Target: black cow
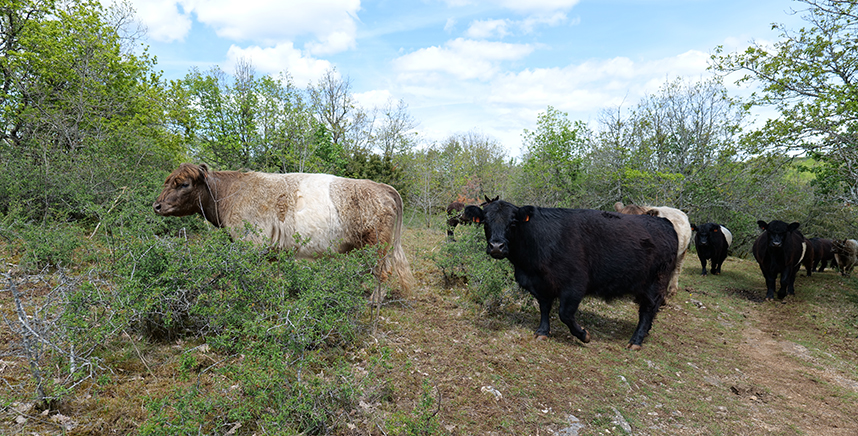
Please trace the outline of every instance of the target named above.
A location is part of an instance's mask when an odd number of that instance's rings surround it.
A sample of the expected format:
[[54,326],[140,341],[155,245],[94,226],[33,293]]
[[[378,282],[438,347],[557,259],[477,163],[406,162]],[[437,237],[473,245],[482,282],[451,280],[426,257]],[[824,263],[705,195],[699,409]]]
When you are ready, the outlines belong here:
[[814,256],[813,260],[812,271],[817,272],[823,272],[830,262],[830,267],[835,268],[837,265],[833,248],[833,241],[830,239],[825,239],[817,237],[808,239],[813,247]]
[[761,220],[757,223],[763,231],[754,244],[752,250],[765,278],[767,290],[766,299],[773,300],[776,280],[779,273],[781,286],[778,292],[778,299],[784,299],[787,294],[794,295],[794,281],[807,251],[813,249],[798,229],[800,224],[796,221],[790,224],[777,220],[771,221],[769,224]]
[[530,206],[519,207],[501,200],[485,202],[482,207],[467,206],[463,213],[463,219],[484,224],[488,254],[497,259],[508,258],[514,267],[516,281],[536,298],[540,306],[541,320],[535,334],[539,340],[550,334],[549,316],[554,300],[560,299],[559,316],[575,336],[585,343],[590,341],[590,334],[576,323],[575,314],[584,295],[595,295],[609,301],[624,295],[632,294],[639,306],[639,321],[628,347],[638,351],[662,303],[676,262],[678,239],[672,224],[667,219],[645,215],[630,215],[594,210],[545,208]]
[[720,274],[722,265],[727,256],[729,246],[733,238],[724,227],[718,224],[712,223],[706,223],[699,226],[691,224],[692,230],[696,231],[695,240],[695,244],[697,252],[702,268],[702,275],[707,275],[707,260],[711,260],[711,271],[714,276]]

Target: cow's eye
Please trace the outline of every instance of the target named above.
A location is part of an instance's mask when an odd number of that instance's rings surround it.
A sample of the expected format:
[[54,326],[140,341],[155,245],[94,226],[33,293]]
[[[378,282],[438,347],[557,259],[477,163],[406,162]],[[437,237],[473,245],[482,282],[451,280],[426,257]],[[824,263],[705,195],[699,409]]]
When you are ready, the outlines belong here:
[[181,188],[187,188],[191,185],[187,182],[181,184]]

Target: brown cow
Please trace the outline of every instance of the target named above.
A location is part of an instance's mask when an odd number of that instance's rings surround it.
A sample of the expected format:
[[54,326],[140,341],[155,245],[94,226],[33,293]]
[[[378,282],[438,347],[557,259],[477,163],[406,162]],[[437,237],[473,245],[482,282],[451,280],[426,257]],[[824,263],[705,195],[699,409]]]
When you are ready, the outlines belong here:
[[[234,237],[243,237],[258,243],[269,243],[274,247],[282,249],[295,249],[298,257],[311,258],[323,254],[330,248],[339,254],[369,245],[382,244],[387,247],[374,271],[375,275],[384,282],[393,270],[399,277],[402,291],[409,292],[413,279],[408,261],[401,245],[401,233],[403,218],[403,205],[399,193],[390,186],[372,181],[343,178],[325,174],[292,173],[280,174],[228,171],[212,171],[205,165],[182,164],[166,179],[163,190],[153,205],[155,212],[163,216],[184,216],[198,213],[217,227],[226,227]],[[260,232],[247,234],[242,231],[245,221],[258,228]],[[373,295],[373,302],[381,302],[377,295]]]

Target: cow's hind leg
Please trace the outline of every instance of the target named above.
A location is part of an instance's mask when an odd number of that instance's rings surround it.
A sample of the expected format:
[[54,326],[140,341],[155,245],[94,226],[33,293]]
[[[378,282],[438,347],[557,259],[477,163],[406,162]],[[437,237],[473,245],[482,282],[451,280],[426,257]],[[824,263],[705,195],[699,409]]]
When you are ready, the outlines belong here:
[[581,298],[574,296],[568,296],[560,298],[559,315],[562,322],[568,326],[572,334],[584,343],[590,342],[591,338],[589,332],[581,327],[577,322],[575,318],[578,308],[580,304]]

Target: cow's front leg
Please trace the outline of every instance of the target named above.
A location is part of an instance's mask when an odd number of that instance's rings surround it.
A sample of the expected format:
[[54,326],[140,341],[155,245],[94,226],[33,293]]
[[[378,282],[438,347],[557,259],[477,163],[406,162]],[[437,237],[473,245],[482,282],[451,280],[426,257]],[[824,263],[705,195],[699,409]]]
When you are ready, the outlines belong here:
[[553,298],[537,298],[540,309],[540,323],[535,333],[535,338],[539,340],[547,339],[547,337],[550,333],[550,314],[553,303]]
[[767,291],[766,296],[766,300],[774,300],[774,293],[776,285],[776,275],[772,274],[766,274],[764,273],[766,284]]
[[700,260],[702,268],[702,275],[705,276],[707,275],[707,268],[706,266],[707,262],[706,258],[701,258]]
[[791,287],[791,283],[790,281],[793,276],[790,271],[791,270],[787,269],[781,272],[780,287],[778,293],[778,299],[782,299],[786,297],[788,292]]
[[562,322],[568,326],[572,334],[584,343],[590,342],[591,338],[589,332],[581,327],[577,322],[575,317],[582,298],[572,295],[568,295],[572,292],[564,292],[565,296],[560,297],[559,316]]
[[635,331],[627,347],[633,350],[640,350],[644,339],[648,334],[652,326],[653,321],[658,311],[660,304],[649,300],[645,298],[638,299],[639,307],[639,321]]

